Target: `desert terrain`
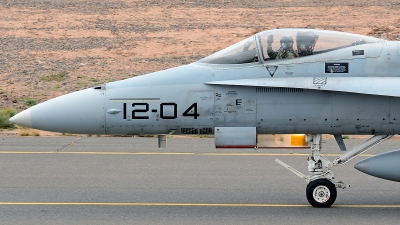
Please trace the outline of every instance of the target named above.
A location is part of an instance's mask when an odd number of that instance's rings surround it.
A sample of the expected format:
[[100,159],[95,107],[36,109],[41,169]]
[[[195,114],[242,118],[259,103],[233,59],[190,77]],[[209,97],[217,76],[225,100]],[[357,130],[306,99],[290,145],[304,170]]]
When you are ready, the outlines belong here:
[[193,62],[235,43],[260,31],[278,28],[309,28],[333,30],[373,36],[391,40],[400,40],[400,0],[349,0],[345,1],[309,0],[283,0],[261,1],[235,0],[198,1],[180,0],[111,0],[107,1],[97,0],[0,0],[0,109],[13,108],[19,112],[33,105],[64,94],[103,83],[132,77]]

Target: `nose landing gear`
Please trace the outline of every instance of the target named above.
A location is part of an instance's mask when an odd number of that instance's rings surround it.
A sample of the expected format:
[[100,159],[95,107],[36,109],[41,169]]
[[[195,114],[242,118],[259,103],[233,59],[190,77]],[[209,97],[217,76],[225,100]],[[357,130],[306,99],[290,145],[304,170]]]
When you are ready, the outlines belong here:
[[313,134],[309,136],[309,142],[311,142],[311,153],[308,159],[308,168],[309,174],[305,175],[297,170],[286,164],[278,159],[274,160],[278,163],[303,179],[308,183],[306,190],[307,199],[312,206],[317,207],[330,207],[335,202],[337,195],[337,188],[342,188],[351,187],[340,181],[338,182],[333,182],[334,176],[331,170],[332,166],[342,165],[362,153],[392,137],[394,135],[376,135],[356,146],[349,151],[346,152],[341,155],[332,162],[321,155],[321,134]]

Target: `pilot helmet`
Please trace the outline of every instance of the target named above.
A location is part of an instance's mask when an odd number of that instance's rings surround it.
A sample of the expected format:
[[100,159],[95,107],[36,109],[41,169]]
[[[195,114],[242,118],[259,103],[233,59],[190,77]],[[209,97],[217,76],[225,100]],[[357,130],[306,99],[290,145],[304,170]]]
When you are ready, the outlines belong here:
[[309,31],[306,31],[302,32],[298,32],[296,39],[296,42],[298,54],[299,56],[303,56],[312,55],[313,53],[314,48],[318,39],[319,35],[313,32]]
[[283,35],[280,40],[281,46],[283,47],[282,45],[284,42],[285,46],[284,45],[285,49],[291,49],[293,46],[293,40],[291,36],[289,35]]

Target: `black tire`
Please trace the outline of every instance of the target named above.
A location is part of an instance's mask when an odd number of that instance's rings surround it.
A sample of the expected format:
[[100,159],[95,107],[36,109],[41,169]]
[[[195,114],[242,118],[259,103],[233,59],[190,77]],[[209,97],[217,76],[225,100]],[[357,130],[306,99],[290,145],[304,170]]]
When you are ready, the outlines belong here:
[[318,179],[311,182],[307,185],[306,192],[307,199],[310,204],[314,207],[321,208],[325,207],[329,207],[335,202],[337,195],[337,191],[335,185],[330,181],[326,179]]

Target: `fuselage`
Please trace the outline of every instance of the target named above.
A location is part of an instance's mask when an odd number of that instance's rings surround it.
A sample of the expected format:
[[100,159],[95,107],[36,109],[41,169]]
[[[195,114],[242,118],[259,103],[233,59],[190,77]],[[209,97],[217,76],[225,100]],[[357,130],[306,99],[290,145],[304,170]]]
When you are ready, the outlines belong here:
[[[59,97],[40,104],[21,114],[27,115],[22,124],[38,129],[69,133],[102,134],[213,134],[215,127],[256,127],[257,134],[314,133],[341,134],[400,134],[400,99],[394,95],[367,94],[363,91],[359,92],[335,91],[302,88],[290,83],[282,86],[268,84],[278,78],[313,78],[316,85],[329,83],[329,79],[335,77],[347,87],[355,88],[366,78],[392,77],[396,82],[399,77],[400,56],[399,43],[382,40],[367,44],[355,44],[307,56],[281,60],[264,59],[261,44],[263,35],[252,38],[254,47],[251,52],[247,49],[239,54],[256,54],[257,60],[237,64],[230,62],[239,58],[236,53],[231,57],[211,59],[218,63],[197,62],[183,66],[106,84]],[[212,82],[231,80],[237,82],[261,78],[264,84],[248,85],[219,85]],[[385,86],[376,81],[375,88],[384,90]]]

